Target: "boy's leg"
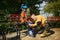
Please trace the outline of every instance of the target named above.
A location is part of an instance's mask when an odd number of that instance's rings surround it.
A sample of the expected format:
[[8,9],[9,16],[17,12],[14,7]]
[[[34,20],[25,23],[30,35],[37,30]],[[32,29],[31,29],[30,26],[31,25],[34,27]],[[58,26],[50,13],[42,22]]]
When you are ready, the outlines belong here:
[[47,30],[48,25],[46,24],[49,24],[45,21],[43,28],[44,31],[43,32],[41,35],[41,37],[42,37],[46,36],[47,32],[48,28]]
[[41,27],[41,21],[38,21],[37,23],[37,27],[36,27],[38,31],[38,34],[41,34],[43,31],[43,27]]
[[30,28],[29,24],[33,24],[29,22],[25,22],[25,23],[28,27],[28,32],[30,36],[34,37],[34,30],[33,32],[32,28]]
[[45,37],[47,32],[45,28],[43,29],[43,33],[39,36],[44,37]]

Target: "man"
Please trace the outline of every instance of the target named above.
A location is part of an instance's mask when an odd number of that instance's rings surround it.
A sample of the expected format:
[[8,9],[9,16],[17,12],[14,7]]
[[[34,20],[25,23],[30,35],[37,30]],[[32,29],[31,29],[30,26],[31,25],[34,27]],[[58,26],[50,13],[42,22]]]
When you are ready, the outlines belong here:
[[30,28],[29,24],[33,23],[31,22],[29,17],[31,16],[27,15],[30,13],[27,13],[28,6],[23,4],[22,7],[21,5],[22,11],[20,17],[20,24],[24,24],[27,25],[28,29],[28,32],[30,36],[34,37],[32,28]]
[[34,24],[30,24],[28,25],[32,28],[38,25],[42,25],[40,26],[43,27],[44,31],[41,35],[41,37],[42,37],[46,36],[46,32],[45,23],[46,19],[42,16],[40,15],[36,15],[36,17],[33,13],[31,16],[31,18],[36,21],[35,22]]

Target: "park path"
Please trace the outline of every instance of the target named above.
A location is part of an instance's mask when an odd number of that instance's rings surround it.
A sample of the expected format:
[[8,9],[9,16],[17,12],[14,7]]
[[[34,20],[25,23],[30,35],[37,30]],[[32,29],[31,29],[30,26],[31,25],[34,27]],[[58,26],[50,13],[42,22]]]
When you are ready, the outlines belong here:
[[[36,37],[34,38],[27,35],[27,36],[21,38],[21,40],[60,40],[60,28],[53,28],[51,29],[54,33],[48,36],[41,38],[40,34],[36,34]],[[5,37],[10,38],[16,36],[16,32],[14,33],[9,34]],[[1,40],[1,36],[0,38]]]
[[54,28],[50,30],[54,31],[54,33],[50,35],[43,38],[40,37],[40,34],[37,34],[35,38],[34,38],[27,36],[21,39],[24,40],[60,40],[60,28]]

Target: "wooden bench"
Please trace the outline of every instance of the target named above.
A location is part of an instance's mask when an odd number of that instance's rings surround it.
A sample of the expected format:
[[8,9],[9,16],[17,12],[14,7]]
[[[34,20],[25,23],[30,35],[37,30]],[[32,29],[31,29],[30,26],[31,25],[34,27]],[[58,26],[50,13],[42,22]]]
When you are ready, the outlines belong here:
[[13,21],[19,21],[20,17],[19,14],[10,14],[10,20]]
[[56,17],[49,17],[46,19],[50,22],[53,22],[51,21],[56,22],[56,21],[60,22],[60,16]]
[[57,17],[49,17],[47,18],[48,22],[51,26],[59,25],[60,21],[60,16],[55,16]]

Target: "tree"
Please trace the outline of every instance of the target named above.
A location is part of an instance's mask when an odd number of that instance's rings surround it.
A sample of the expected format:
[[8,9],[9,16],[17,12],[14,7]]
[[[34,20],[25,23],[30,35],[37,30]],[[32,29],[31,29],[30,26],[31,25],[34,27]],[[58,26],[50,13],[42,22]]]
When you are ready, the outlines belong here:
[[26,4],[24,3],[29,4],[27,5],[33,9],[31,10],[36,10],[37,13],[38,9],[37,11],[35,5],[35,4],[39,4],[41,2],[37,0],[1,0],[0,3],[0,10],[4,10],[5,12],[5,9],[8,9],[9,13],[11,13],[18,12],[16,13],[21,12],[21,7],[20,9],[21,4]]
[[44,7],[44,11],[49,13],[53,13],[55,17],[56,16],[59,16],[60,10],[60,0],[52,0]]

